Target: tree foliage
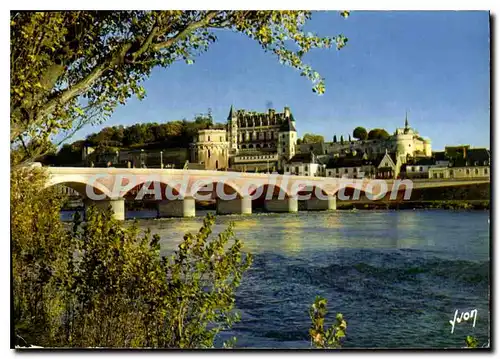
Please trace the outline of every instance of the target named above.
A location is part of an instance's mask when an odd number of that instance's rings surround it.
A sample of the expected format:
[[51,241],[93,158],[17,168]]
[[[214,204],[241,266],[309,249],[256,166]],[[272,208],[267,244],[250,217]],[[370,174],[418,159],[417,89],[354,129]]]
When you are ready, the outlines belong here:
[[363,127],[356,127],[353,131],[353,137],[359,140],[365,140],[368,138],[368,134],[367,130]]
[[309,314],[311,321],[311,327],[309,331],[311,343],[314,347],[325,349],[327,348],[334,349],[341,347],[346,336],[347,323],[343,318],[342,313],[337,313],[335,323],[325,330],[325,319],[327,312],[327,299],[320,297],[316,297],[314,302],[309,309]]
[[306,133],[303,137],[302,143],[307,144],[319,143],[324,142],[324,138],[322,135],[318,135],[314,134]]
[[385,140],[389,138],[390,136],[388,132],[384,129],[377,128],[369,131],[368,135],[368,139],[371,140],[377,139],[378,140]]
[[[13,11],[11,15],[10,27],[11,31],[11,130],[10,135],[11,147],[26,147],[29,142],[48,142],[52,136],[62,131],[69,134],[88,123],[98,123],[109,117],[118,104],[124,104],[130,96],[145,97],[145,91],[140,85],[155,67],[168,67],[177,60],[192,64],[196,55],[206,50],[217,39],[215,30],[224,29],[239,32],[257,41],[265,51],[273,53],[280,62],[296,69],[304,76],[313,82],[313,90],[321,95],[325,90],[324,79],[303,61],[304,55],[314,48],[343,48],[348,40],[343,36],[323,37],[304,31],[305,24],[311,17],[311,11],[65,11],[53,12]],[[41,154],[37,151],[26,151],[23,162]]]

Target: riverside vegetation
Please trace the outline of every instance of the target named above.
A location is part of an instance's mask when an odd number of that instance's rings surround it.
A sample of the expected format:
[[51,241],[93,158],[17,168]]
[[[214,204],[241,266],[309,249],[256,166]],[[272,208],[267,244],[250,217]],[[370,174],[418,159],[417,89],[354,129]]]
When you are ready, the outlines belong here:
[[[169,256],[160,256],[159,237],[148,232],[141,233],[135,224],[127,228],[112,218],[111,212],[90,208],[84,223],[76,213],[72,226],[66,228],[58,218],[62,199],[53,189],[39,190],[46,178],[42,169],[13,171],[11,178],[12,248],[13,309],[16,346],[30,344],[44,347],[183,348],[213,348],[217,333],[228,328],[240,318],[235,308],[235,292],[252,261],[252,254],[243,252],[243,244],[235,238],[231,225],[215,237],[212,232],[215,216],[208,214],[198,233],[187,233],[175,252]],[[323,327],[326,313],[326,299],[317,298],[310,310],[312,325],[310,332],[312,344],[319,348],[339,348],[345,335],[346,324],[341,315],[337,314],[337,324],[325,331]],[[223,347],[233,347],[237,338],[231,338]]]

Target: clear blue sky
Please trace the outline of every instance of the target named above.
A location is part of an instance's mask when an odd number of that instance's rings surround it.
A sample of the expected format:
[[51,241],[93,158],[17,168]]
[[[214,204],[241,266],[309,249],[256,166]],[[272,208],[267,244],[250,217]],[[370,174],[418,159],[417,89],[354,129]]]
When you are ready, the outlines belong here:
[[277,110],[290,106],[296,120],[299,137],[308,132],[323,135],[328,142],[334,134],[347,136],[357,126],[386,128],[390,133],[404,124],[405,111],[408,110],[409,123],[423,136],[431,138],[434,151],[451,144],[468,144],[479,147],[490,147],[490,123],[489,14],[485,12],[395,12],[381,11],[377,12],[352,12],[350,18],[344,19],[335,12],[315,12],[306,29],[322,35],[334,35],[342,33],[349,38],[348,45],[340,51],[320,49],[311,51],[304,60],[326,78],[326,93],[320,97],[311,91],[312,85],[295,70],[280,64],[272,54],[263,52],[257,43],[240,34],[226,31],[218,33],[218,41],[197,58],[193,66],[180,62],[167,69],[155,69],[144,85],[148,96],[142,101],[132,99],[124,106],[120,107],[107,122],[100,126],[83,128],[72,140],[79,139],[106,126],[117,125],[129,125],[140,122],[166,122],[185,118],[190,120],[196,113],[205,113],[210,107],[216,122],[225,122],[231,105],[248,110],[266,111],[266,102],[271,101]]

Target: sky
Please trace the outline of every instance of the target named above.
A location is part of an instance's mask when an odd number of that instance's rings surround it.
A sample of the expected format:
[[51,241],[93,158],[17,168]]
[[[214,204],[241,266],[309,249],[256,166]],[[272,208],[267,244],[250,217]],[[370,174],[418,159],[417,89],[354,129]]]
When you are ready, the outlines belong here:
[[167,69],[155,69],[143,85],[148,95],[144,100],[130,99],[127,104],[118,108],[109,120],[102,125],[84,127],[71,140],[81,139],[107,126],[152,122],[164,123],[170,121],[193,118],[196,114],[206,113],[209,107],[216,122],[226,122],[230,106],[240,109],[265,112],[269,102],[280,112],[284,106],[289,106],[294,116],[299,137],[311,133],[323,135],[326,141],[331,141],[334,135],[347,137],[355,127],[384,128],[393,133],[397,127],[403,127],[406,111],[410,125],[423,136],[431,139],[433,150],[442,150],[446,145],[467,144],[476,147],[490,147],[490,93],[489,14],[485,12],[446,11],[436,12],[354,11],[346,20],[336,12],[314,12],[305,29],[323,36],[345,35],[349,40],[347,46],[339,51],[335,49],[314,49],[303,59],[326,79],[326,93],[320,96],[312,92],[312,83],[293,69],[281,64],[273,54],[264,52],[256,42],[241,34],[228,31],[217,32],[218,41],[206,52],[197,57],[193,66],[180,61]]

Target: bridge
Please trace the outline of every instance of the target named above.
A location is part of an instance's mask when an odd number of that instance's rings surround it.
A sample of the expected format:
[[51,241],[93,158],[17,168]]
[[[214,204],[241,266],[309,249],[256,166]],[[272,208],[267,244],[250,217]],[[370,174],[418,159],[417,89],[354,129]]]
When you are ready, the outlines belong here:
[[489,177],[470,179],[426,179],[412,180],[350,179],[345,178],[313,177],[259,173],[248,173],[223,171],[166,169],[119,168],[51,167],[43,167],[48,170],[49,177],[46,187],[61,185],[71,188],[80,194],[86,206],[93,205],[102,208],[111,206],[115,218],[123,220],[125,216],[125,200],[156,201],[159,215],[167,217],[195,217],[195,201],[216,201],[216,210],[218,214],[252,214],[252,202],[261,201],[268,212],[298,212],[298,201],[305,201],[307,210],[336,210],[336,198],[346,199],[346,190],[358,195],[362,192],[370,199],[377,200],[389,195],[391,199],[409,199],[412,189],[468,185],[491,182]]

